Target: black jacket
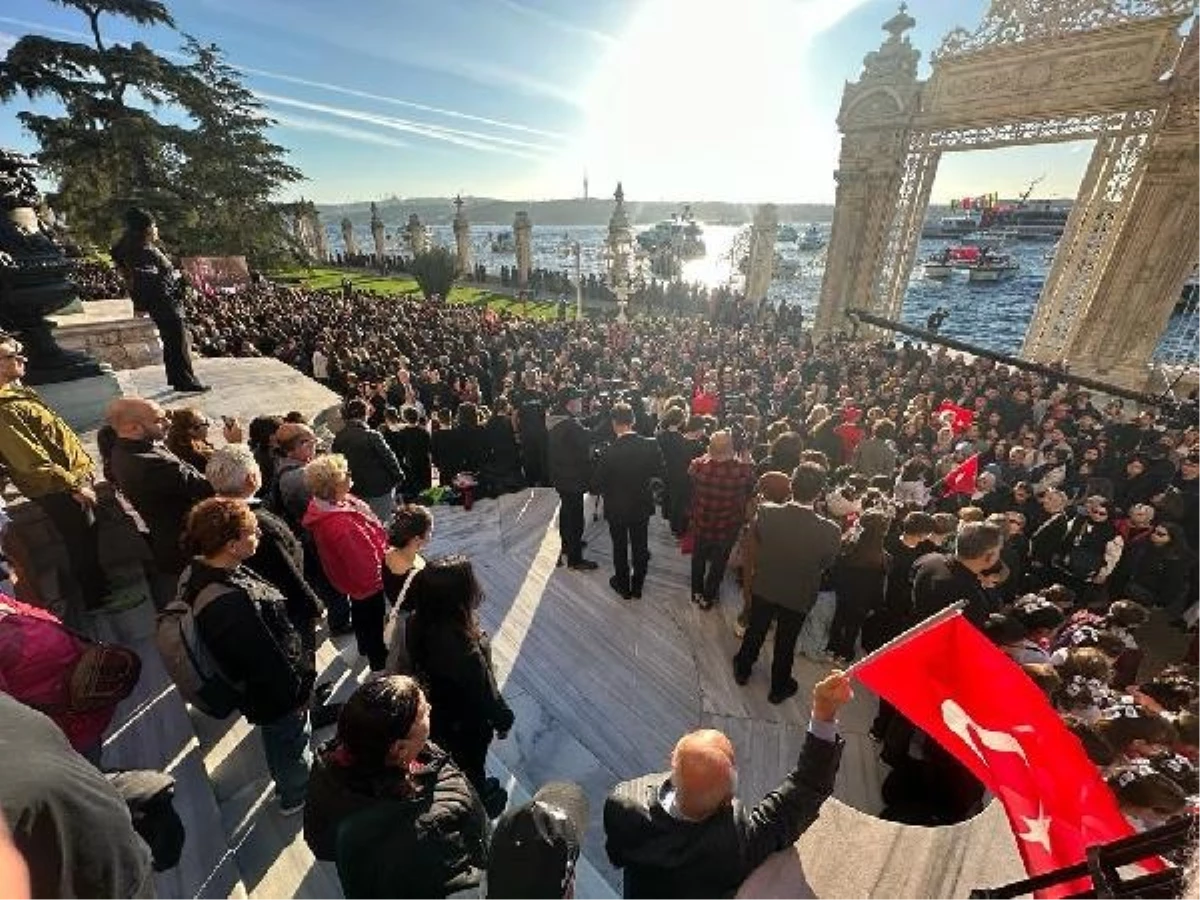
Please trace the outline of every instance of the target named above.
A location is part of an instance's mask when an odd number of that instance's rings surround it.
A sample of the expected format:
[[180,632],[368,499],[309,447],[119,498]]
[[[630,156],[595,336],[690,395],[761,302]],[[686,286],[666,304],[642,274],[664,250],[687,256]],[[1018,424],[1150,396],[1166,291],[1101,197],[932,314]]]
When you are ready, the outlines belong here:
[[316,858],[336,861],[345,897],[443,897],[478,880],[478,872],[486,863],[488,823],[486,813],[469,781],[444,752],[430,743],[420,754],[407,782],[398,770],[363,771],[335,741],[324,746],[316,755],[309,782],[304,819],[304,837]]
[[187,514],[195,503],[214,494],[213,488],[200,472],[180,459],[160,444],[148,441],[117,438],[113,448],[110,467],[117,486],[137,511],[149,530],[151,548],[158,568],[163,572],[174,573],[182,571],[189,560],[180,543]]
[[283,519],[256,503],[251,503],[261,534],[256,552],[244,563],[254,572],[279,590],[283,596],[290,620],[299,630],[310,626],[321,614],[324,606],[304,576],[304,551],[300,541]]
[[395,455],[379,432],[370,428],[361,420],[349,420],[336,436],[331,446],[332,452],[344,455],[347,460],[356,495],[365,498],[373,498],[386,495],[403,481],[404,473]]
[[239,708],[251,724],[268,724],[307,703],[316,674],[312,663],[304,652],[300,635],[290,620],[284,598],[279,590],[244,566],[231,570],[214,568],[194,559],[180,579],[184,598],[190,601],[207,585],[218,581],[231,589],[208,604],[196,618],[197,632],[221,669],[230,679],[244,683],[244,696]]
[[426,690],[431,709],[431,726],[434,734],[443,734],[448,731],[473,730],[478,727],[498,732],[508,732],[516,718],[502,695],[495,678],[487,635],[472,639],[446,620],[429,620],[418,607],[409,624],[408,647]]
[[484,426],[489,471],[497,475],[515,472],[519,475],[521,468],[520,452],[515,433],[510,417],[503,415],[492,415]]
[[549,433],[548,442],[549,464],[549,479],[552,486],[561,493],[582,493],[589,489],[591,478],[591,433],[574,417],[559,414],[548,417]]
[[651,479],[664,477],[664,464],[658,443],[653,439],[630,433],[617,438],[601,455],[596,472],[596,490],[604,497],[604,516],[612,524],[632,524],[649,518],[654,513],[654,501],[650,486]]
[[989,614],[996,611],[995,606],[976,575],[952,555],[937,552],[928,554],[917,561],[913,567],[912,590],[914,617],[918,622],[961,600],[967,601],[962,615],[977,627],[982,627]]
[[788,847],[815,821],[824,802],[832,793],[844,741],[830,742],[808,734],[793,773],[751,809],[737,800],[701,823],[676,819],[661,805],[670,781],[663,773],[618,785],[605,803],[604,814],[607,853],[613,865],[624,868],[624,896],[629,898],[652,897],[732,897],[740,885],[770,854]]
[[397,458],[405,473],[404,487],[407,492],[415,494],[430,487],[432,483],[431,436],[425,427],[406,425],[395,431],[385,433],[389,444],[395,451]]
[[156,247],[134,246],[122,240],[111,248],[111,255],[128,288],[135,312],[146,312],[155,320],[180,316],[181,276],[164,253]]

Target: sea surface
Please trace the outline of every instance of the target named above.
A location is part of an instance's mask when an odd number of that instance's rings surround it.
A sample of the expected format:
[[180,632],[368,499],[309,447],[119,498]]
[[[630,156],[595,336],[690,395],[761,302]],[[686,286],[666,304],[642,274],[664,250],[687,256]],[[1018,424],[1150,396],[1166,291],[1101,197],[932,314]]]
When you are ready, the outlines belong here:
[[[1052,262],[1045,257],[1054,245],[1040,242],[1013,242],[1002,248],[1021,264],[1014,277],[997,283],[970,283],[962,272],[943,280],[926,279],[918,262],[911,274],[901,316],[905,323],[923,326],[928,315],[940,305],[950,311],[941,333],[1000,352],[1019,352]],[[584,275],[605,273],[604,246],[607,230],[604,226],[538,227],[535,222],[532,233],[533,266],[574,275],[573,243],[580,245],[580,269]],[[803,307],[807,321],[813,320],[824,272],[824,251],[801,251],[793,244],[776,243],[777,250],[790,272],[776,277],[767,293],[770,300]],[[738,236],[747,226],[704,225],[705,256],[685,263],[683,279],[713,287],[729,283],[734,269],[731,249],[738,245]],[[1200,314],[1195,299],[1175,311],[1156,352],[1156,360],[1177,364],[1197,362]],[[472,224],[473,258],[495,273],[503,265],[515,265],[514,252],[492,252],[492,240],[512,233],[508,226]],[[455,246],[450,226],[434,226],[431,230],[433,242],[451,247]],[[918,260],[949,245],[945,239],[920,241]],[[807,227],[806,223],[794,223],[800,233]],[[820,224],[822,232],[828,235],[828,224]],[[360,247],[370,245],[359,236]]]

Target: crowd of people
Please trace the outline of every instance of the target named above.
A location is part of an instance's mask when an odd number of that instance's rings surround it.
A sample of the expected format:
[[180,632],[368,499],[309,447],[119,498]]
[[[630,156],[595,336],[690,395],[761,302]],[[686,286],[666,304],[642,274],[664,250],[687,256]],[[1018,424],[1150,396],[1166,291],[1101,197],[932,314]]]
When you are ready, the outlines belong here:
[[[718,606],[729,570],[741,584],[733,680],[745,684],[774,625],[769,701],[783,704],[800,689],[792,670],[796,649],[839,668],[949,604],[965,602],[964,614],[1042,686],[1108,779],[1130,822],[1146,828],[1195,804],[1197,692],[1194,634],[1188,661],[1146,672],[1136,631],[1154,615],[1194,633],[1200,441],[1195,405],[1134,410],[1039,374],[889,340],[814,339],[789,317],[642,316],[630,321],[541,322],[442,302],[258,285],[228,294],[180,297],[164,318],[188,327],[192,345],[205,356],[273,355],[341,393],[343,426],[326,452],[304,416],[271,409],[249,423],[223,422],[225,446],[214,447],[204,413],[131,396],[112,403],[100,437],[101,472],[55,412],[20,383],[25,357],[15,338],[0,336],[0,450],[13,485],[42,508],[67,541],[70,567],[86,609],[104,609],[108,590],[95,533],[95,484],[102,471],[135,516],[153,560],[153,600],[164,621],[193,624],[159,636],[171,677],[198,708],[239,710],[259,731],[283,816],[304,813],[304,836],[318,858],[335,861],[347,895],[441,896],[485,879],[491,896],[567,896],[586,818],[576,788],[557,784],[516,809],[483,765],[491,742],[509,735],[516,717],[498,685],[477,610],[486,598],[469,557],[424,558],[439,500],[463,503],[536,485],[558,491],[563,577],[584,579],[595,568],[582,543],[585,494],[598,495],[614,549],[610,588],[626,603],[647,591],[649,519],[661,514],[692,558],[687,598],[703,611]],[[625,896],[686,896],[733,891],[758,861],[795,840],[831,792],[841,746],[835,713],[851,696],[846,677],[836,672],[815,687],[809,736],[793,774],[754,809],[736,803],[736,752],[725,734],[703,729],[679,740],[668,780],[617,786],[603,813],[609,858],[625,872]],[[884,703],[872,730],[892,771],[884,790],[889,817],[924,824],[958,821],[979,807],[982,786]],[[352,635],[372,678],[340,706],[316,680],[315,648],[321,630]],[[171,274],[152,250],[152,223],[135,220],[125,276],[149,284]],[[69,731],[62,710],[35,703],[80,744],[46,753],[96,752],[93,730]],[[56,836],[18,832],[17,847],[37,857]],[[33,794],[0,790],[9,823]],[[313,750],[314,722],[338,725],[331,742]],[[24,668],[0,672],[19,700]],[[0,626],[34,614],[13,606]],[[117,880],[144,886],[145,872]]]

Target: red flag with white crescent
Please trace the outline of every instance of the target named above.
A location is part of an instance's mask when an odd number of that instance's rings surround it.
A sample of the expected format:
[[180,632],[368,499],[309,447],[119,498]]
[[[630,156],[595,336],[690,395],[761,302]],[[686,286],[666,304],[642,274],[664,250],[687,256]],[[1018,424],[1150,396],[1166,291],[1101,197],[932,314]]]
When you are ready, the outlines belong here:
[[978,454],[974,454],[947,474],[944,479],[945,491],[946,495],[959,494],[971,495],[974,491],[978,473]]
[[[1028,874],[1032,876],[1086,860],[1087,849],[1134,833],[1117,802],[1095,766],[1044,695],[1023,670],[955,610],[939,614],[853,666],[851,672],[968,768],[1002,802]],[[1087,878],[1047,889],[1041,896],[1065,896],[1088,888]]]

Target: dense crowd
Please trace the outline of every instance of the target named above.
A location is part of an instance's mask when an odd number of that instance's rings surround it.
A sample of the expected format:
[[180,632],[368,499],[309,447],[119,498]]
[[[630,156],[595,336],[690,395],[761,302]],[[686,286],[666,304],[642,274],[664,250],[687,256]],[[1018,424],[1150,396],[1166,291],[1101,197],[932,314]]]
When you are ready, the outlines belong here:
[[76,291],[80,299],[85,301],[118,298],[127,295],[127,287],[115,268],[101,260],[77,260],[73,266],[71,278],[76,287]]
[[[584,578],[583,495],[598,494],[614,548],[613,592],[632,603],[647,589],[647,520],[660,513],[693,556],[688,599],[703,611],[720,604],[727,570],[742,586],[733,680],[744,685],[774,624],[770,702],[795,695],[794,649],[839,667],[952,603],[1042,687],[1108,779],[1129,821],[1148,828],[1195,805],[1197,692],[1194,636],[1189,660],[1148,672],[1137,632],[1154,614],[1194,633],[1200,440],[1194,405],[1135,411],[1035,373],[889,340],[814,339],[786,315],[643,315],[631,321],[539,322],[441,302],[259,285],[229,294],[179,297],[195,348],[209,356],[271,355],[333,387],[344,398],[341,427],[327,451],[304,416],[271,408],[249,423],[224,422],[225,447],[214,446],[205,414],[132,396],[112,403],[99,439],[103,472],[146,542],[164,664],[184,698],[217,717],[239,712],[259,730],[282,816],[304,813],[304,836],[317,858],[335,860],[347,896],[443,896],[485,880],[489,896],[569,896],[588,812],[578,787],[552,784],[518,807],[483,769],[490,743],[511,733],[516,715],[499,688],[477,609],[486,598],[470,557],[424,557],[439,499],[463,503],[536,485],[559,492],[562,578]],[[810,729],[794,771],[756,807],[736,805],[736,752],[725,734],[703,729],[679,739],[668,778],[618,785],[604,806],[606,849],[630,896],[729,895],[766,855],[795,841],[832,791],[842,745],[835,720],[851,689],[837,671],[814,688]],[[52,615],[1,597],[0,629],[22,628],[22,653],[0,653],[8,693],[47,713],[62,731],[45,730],[32,712],[0,708],[5,736],[17,729],[44,765],[19,797],[0,769],[0,800],[11,823],[47,791],[72,829],[22,830],[16,837],[44,894],[141,895],[150,863],[112,793],[80,759],[100,760],[100,736],[139,673],[131,666],[85,711],[54,695],[84,651]],[[22,386],[23,348],[5,335],[0,346],[0,447],[12,482],[63,532],[81,607],[103,610],[111,593],[95,527],[98,471],[72,432],[34,392]],[[884,703],[872,731],[893,771],[883,789],[888,817],[927,824],[962,820],[983,802],[982,785]],[[317,682],[316,643],[325,633],[349,633],[372,676],[341,705]],[[93,869],[40,866],[87,833],[104,864]],[[32,665],[37,640],[57,647],[51,684]],[[168,275],[157,255],[135,271],[151,279]],[[336,734],[314,750],[312,728],[336,723]],[[49,452],[60,461],[51,473],[37,463]]]

